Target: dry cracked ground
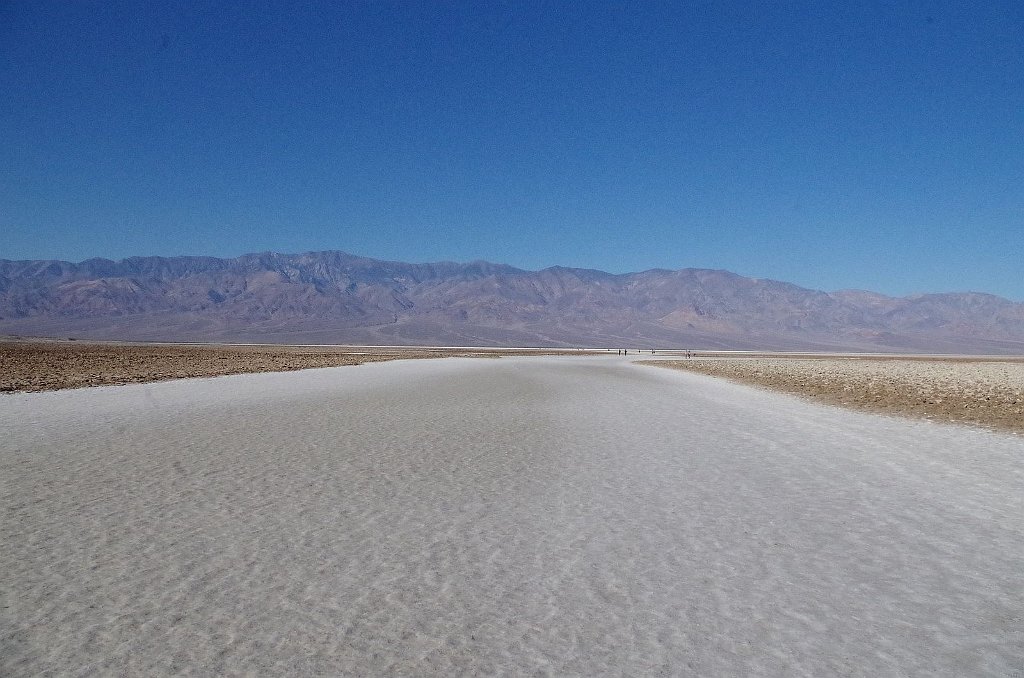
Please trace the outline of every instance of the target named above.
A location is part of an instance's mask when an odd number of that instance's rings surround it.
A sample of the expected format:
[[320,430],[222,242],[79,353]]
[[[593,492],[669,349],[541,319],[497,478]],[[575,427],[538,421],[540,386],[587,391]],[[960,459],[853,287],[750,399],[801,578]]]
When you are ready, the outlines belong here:
[[839,358],[729,357],[649,362],[657,365],[692,371],[820,400],[834,405],[892,415],[909,416],[959,424],[975,425],[1018,433],[1024,432],[1024,359],[940,358]]
[[[841,406],[892,415],[909,416],[1024,433],[1024,358],[957,358],[822,356],[785,357],[760,355],[744,357],[706,357],[683,360],[652,360],[650,364],[688,370],[799,395]],[[0,391],[36,391],[244,373],[292,370],[350,365],[387,360],[459,356],[490,357],[505,355],[583,354],[576,350],[453,349],[449,348],[257,345],[190,345],[0,340]]]
[[[390,360],[448,357],[493,357],[527,353],[513,350],[383,347],[269,345],[189,345],[76,342],[72,341],[0,341],[0,391],[39,391],[81,387],[158,381],[181,378],[218,376],[232,374],[281,371],[352,365]],[[553,351],[528,351],[532,355],[562,353]]]

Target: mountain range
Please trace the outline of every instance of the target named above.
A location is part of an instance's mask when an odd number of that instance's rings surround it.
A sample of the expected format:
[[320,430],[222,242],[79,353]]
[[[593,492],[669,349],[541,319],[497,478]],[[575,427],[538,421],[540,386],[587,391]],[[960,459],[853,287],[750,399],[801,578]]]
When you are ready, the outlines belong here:
[[330,251],[298,254],[258,253],[227,259],[208,257],[133,257],[119,261],[92,259],[82,262],[0,260],[0,334],[130,340],[316,343],[552,346],[782,350],[828,350],[1024,354],[1024,304],[984,293],[940,293],[896,298],[865,291],[823,292],[773,280],[748,278],[722,270],[686,269],[613,274],[595,270],[555,267],[533,272],[488,262],[415,264],[377,260]]

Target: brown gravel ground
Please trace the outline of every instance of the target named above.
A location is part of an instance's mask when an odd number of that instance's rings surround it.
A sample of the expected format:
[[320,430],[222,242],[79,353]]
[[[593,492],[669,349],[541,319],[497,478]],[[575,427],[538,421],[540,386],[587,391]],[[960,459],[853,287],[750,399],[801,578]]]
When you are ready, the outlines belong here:
[[728,358],[700,358],[672,361],[644,361],[648,364],[688,370],[816,399],[835,405],[893,415],[910,416],[940,421],[983,426],[999,430],[1024,433],[1024,359],[920,358],[838,358],[732,357]]
[[534,355],[564,353],[579,355],[581,351],[525,351],[490,349],[377,348],[371,347],[260,345],[197,345],[98,343],[69,341],[0,341],[0,391],[38,391],[91,386],[144,382],[191,377],[206,377],[240,373],[294,370],[349,365],[398,359],[453,357],[499,357],[505,355]]

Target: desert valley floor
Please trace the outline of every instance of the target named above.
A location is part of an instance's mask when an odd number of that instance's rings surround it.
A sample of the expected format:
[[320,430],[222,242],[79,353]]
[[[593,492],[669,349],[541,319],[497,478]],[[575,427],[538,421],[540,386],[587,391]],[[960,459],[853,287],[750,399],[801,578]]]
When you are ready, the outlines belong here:
[[555,356],[401,361],[271,374],[253,374],[0,396],[0,671],[2,675],[687,675],[1008,676],[1024,667],[1024,440],[1007,433],[844,410],[697,374],[634,363],[631,358]]

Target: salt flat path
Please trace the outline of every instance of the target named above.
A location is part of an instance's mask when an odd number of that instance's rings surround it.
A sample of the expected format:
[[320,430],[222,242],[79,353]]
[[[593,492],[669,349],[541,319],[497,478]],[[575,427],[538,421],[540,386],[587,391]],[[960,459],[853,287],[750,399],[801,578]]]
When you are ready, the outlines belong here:
[[1024,669],[1024,442],[1013,436],[843,411],[696,375],[629,363],[628,358],[528,358],[417,361],[0,397],[0,675],[366,675],[1021,676]]

